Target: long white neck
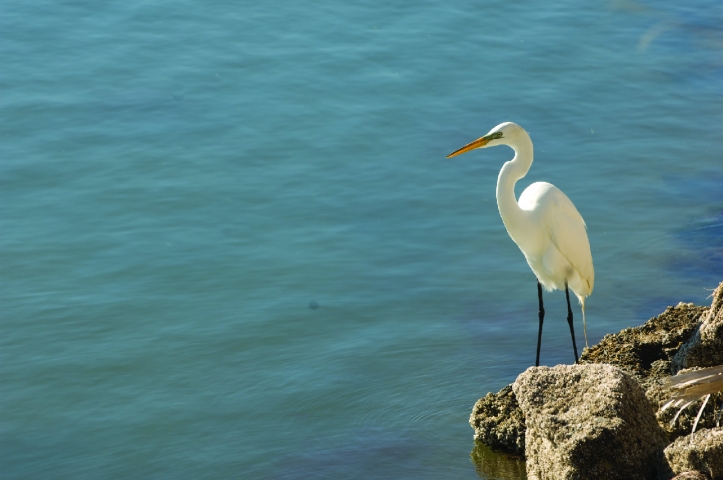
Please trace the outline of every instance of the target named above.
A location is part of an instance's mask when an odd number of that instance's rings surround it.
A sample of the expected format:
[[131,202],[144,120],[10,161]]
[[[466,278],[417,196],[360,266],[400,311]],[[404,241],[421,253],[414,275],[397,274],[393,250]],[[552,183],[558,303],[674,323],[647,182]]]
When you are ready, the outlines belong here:
[[515,197],[514,188],[517,181],[525,176],[529,170],[533,160],[533,144],[527,132],[522,131],[507,143],[516,153],[513,159],[505,163],[499,173],[496,190],[496,198],[501,217],[510,236],[519,244],[518,240],[520,231],[524,224],[524,214]]

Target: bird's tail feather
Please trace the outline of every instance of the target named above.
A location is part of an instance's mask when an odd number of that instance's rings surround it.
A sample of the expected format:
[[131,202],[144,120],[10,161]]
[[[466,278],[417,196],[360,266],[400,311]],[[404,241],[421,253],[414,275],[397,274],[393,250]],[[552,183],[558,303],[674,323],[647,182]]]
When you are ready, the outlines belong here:
[[586,348],[589,348],[587,337],[586,328],[585,304],[585,297],[580,296],[579,299],[581,304],[583,320],[583,328],[585,339],[586,344]]

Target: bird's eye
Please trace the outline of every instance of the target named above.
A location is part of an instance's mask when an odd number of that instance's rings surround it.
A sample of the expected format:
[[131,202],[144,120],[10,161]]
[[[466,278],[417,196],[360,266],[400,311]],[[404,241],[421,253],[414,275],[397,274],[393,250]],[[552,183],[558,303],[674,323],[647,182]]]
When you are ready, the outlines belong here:
[[503,136],[503,132],[497,132],[496,137],[497,138],[502,138]]

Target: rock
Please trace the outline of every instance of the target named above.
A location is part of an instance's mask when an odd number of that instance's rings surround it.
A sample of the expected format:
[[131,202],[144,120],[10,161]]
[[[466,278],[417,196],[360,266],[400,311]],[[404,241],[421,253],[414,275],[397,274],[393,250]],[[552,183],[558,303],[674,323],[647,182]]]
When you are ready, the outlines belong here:
[[679,438],[664,450],[665,457],[673,472],[678,473],[694,470],[702,472],[714,479],[723,477],[723,428],[700,430],[691,435]]
[[579,363],[585,364],[592,363],[598,364],[603,363],[615,365],[644,382],[650,378],[660,378],[671,375],[670,361],[681,345],[688,340],[700,325],[702,316],[709,309],[688,304],[681,303],[674,307],[669,307],[661,314],[652,318],[639,327],[627,328],[616,334],[608,334],[596,345],[583,351]]
[[672,360],[673,373],[685,368],[696,367],[708,367],[723,364],[723,281],[713,293],[712,304],[699,327],[687,342],[682,345]]
[[[598,344],[583,352],[579,363],[609,363],[619,367],[636,378],[644,390],[658,421],[670,440],[690,433],[695,418],[702,404],[702,400],[695,403],[684,410],[674,424],[670,423],[679,409],[669,409],[661,412],[660,407],[670,398],[670,393],[662,387],[664,380],[672,374],[672,362],[678,351],[699,328],[703,319],[707,318],[711,309],[690,304],[680,303],[674,307],[669,307],[662,313],[638,327],[624,329],[620,333],[607,335]],[[715,402],[709,402],[699,423],[699,427],[712,427],[715,423],[714,416]]]
[[[681,303],[674,307],[669,307],[662,313],[639,327],[627,328],[616,334],[605,336],[598,345],[585,350],[579,360],[581,364],[612,364],[634,377],[640,384],[660,425],[666,433],[670,441],[689,433],[702,403],[702,399],[685,408],[674,424],[670,422],[679,409],[670,408],[660,413],[660,408],[670,397],[671,393],[663,388],[663,383],[671,374],[689,365],[711,366],[723,363],[723,282],[714,292],[712,304],[710,308]],[[520,454],[525,451],[526,419],[510,386],[495,394],[490,393],[475,404],[470,420],[475,432],[475,439],[499,450]],[[708,403],[698,424],[698,428],[709,428],[715,425],[716,410],[723,399],[723,395],[713,395]]]
[[525,419],[512,390],[513,386],[509,385],[496,394],[489,393],[475,403],[469,421],[474,431],[474,438],[493,448],[513,453],[521,456],[524,455]]
[[622,370],[611,365],[560,365],[556,367],[530,367],[518,377],[512,387],[526,420],[525,452],[527,460],[528,479],[651,479],[656,478],[660,454],[668,442],[663,432],[657,423],[650,405],[638,383]]

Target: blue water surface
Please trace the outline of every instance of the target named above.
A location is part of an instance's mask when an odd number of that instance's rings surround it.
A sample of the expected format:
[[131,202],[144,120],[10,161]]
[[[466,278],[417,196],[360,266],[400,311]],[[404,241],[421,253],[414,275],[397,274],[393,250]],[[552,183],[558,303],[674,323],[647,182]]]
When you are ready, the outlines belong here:
[[[519,462],[475,446],[467,418],[476,399],[507,384],[534,362],[537,324],[536,280],[499,219],[494,194],[498,168],[513,155],[508,148],[489,149],[446,160],[444,156],[504,121],[515,121],[531,132],[537,160],[517,191],[536,180],[550,181],[567,193],[586,220],[595,263],[596,287],[587,304],[589,341],[638,323],[683,300],[703,304],[723,276],[723,184],[720,130],[723,119],[723,9],[720,2],[641,2],[618,0],[593,6],[575,2],[331,2],[171,2],[62,0],[0,3],[0,433],[0,478],[189,478],[410,478],[523,478]],[[563,293],[547,294],[542,364],[573,362]],[[584,344],[577,312],[578,345]]]

